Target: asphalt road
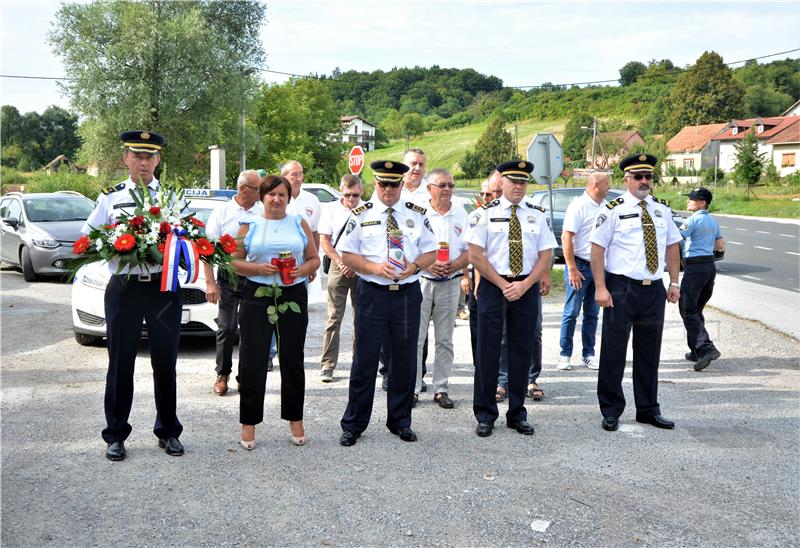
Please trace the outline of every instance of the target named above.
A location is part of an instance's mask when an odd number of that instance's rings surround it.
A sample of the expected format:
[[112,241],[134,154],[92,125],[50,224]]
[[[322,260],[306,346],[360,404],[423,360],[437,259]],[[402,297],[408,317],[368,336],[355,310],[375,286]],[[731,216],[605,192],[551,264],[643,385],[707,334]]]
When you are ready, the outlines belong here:
[[47,282],[26,284],[18,272],[0,272],[2,292],[1,513],[3,546],[211,545],[360,546],[775,546],[800,546],[800,372],[797,341],[753,322],[708,309],[706,317],[723,357],[702,373],[695,373],[684,360],[685,334],[675,305],[667,305],[658,395],[664,414],[676,421],[676,430],[665,431],[635,422],[630,368],[622,384],[629,404],[617,433],[602,431],[595,390],[597,373],[574,365],[572,371],[556,371],[562,295],[545,298],[543,401],[526,403],[537,434],[524,437],[504,426],[505,404],[491,438],[477,438],[471,406],[473,370],[467,321],[456,321],[455,364],[450,390],[456,409],[440,410],[426,394],[412,415],[419,442],[405,444],[385,430],[385,395],[377,387],[372,423],[354,448],[338,446],[339,421],[346,403],[350,363],[351,313],[345,315],[341,360],[332,384],[319,383],[318,371],[326,306],[312,304],[305,357],[307,446],[292,447],[287,424],[279,419],[279,371],[268,376],[265,422],[257,428],[258,447],[250,453],[238,448],[238,396],[235,390],[223,398],[213,395],[214,340],[183,339],[178,360],[178,412],[184,426],[185,457],[173,458],[158,449],[151,431],[154,419],[153,388],[146,341],[139,345],[127,461],[112,464],[102,456],[103,391],[107,362],[106,349],[78,347],[71,334],[68,284]]

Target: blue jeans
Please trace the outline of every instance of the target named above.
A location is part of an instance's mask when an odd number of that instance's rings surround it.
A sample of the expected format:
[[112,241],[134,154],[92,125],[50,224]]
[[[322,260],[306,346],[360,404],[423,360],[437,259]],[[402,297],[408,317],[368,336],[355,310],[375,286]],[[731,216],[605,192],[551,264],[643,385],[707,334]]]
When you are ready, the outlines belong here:
[[[528,384],[536,383],[542,369],[542,329],[543,321],[542,312],[541,295],[538,295],[539,309],[535,327],[535,343],[531,357],[531,362],[528,377]],[[506,326],[504,322],[501,340],[501,345],[499,369],[497,386],[508,390],[508,349],[506,331]]]
[[582,357],[595,356],[594,350],[599,312],[599,306],[595,300],[595,286],[589,262],[576,257],[576,266],[584,278],[581,288],[576,290],[570,285],[569,280],[568,268],[566,266],[564,272],[566,294],[560,334],[560,355],[571,357],[573,352],[573,339],[577,318],[583,307],[582,336]]

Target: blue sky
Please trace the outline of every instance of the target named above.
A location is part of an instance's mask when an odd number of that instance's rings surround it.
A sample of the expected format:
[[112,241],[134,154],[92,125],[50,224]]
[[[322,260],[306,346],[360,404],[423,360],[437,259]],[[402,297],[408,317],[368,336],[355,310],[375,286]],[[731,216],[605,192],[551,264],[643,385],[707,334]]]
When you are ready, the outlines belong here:
[[[678,66],[690,64],[706,50],[718,51],[728,63],[800,47],[800,2],[598,2],[388,1],[349,1],[313,2],[281,0],[267,3],[267,22],[261,31],[269,69],[293,73],[329,73],[335,68],[367,71],[414,65],[469,68],[500,77],[506,85],[515,86],[592,81],[617,78],[619,68],[629,61],[669,58]],[[60,3],[49,0],[3,0],[1,5],[2,27],[1,75],[65,76],[60,59],[52,53],[45,39]],[[53,81],[0,78],[0,104],[14,104],[21,112],[44,110],[50,103],[70,108]],[[285,77],[262,72],[267,81],[283,82]],[[800,57],[800,51],[762,61],[788,57]]]

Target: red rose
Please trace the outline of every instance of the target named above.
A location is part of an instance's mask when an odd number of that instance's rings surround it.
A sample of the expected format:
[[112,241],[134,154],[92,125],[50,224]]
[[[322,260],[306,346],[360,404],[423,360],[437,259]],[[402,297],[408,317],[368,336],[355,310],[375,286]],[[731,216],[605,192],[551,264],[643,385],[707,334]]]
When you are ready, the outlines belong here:
[[196,226],[201,228],[205,227],[205,224],[200,220],[194,217],[190,217],[189,220],[192,224]]
[[204,256],[208,256],[214,254],[214,247],[208,239],[204,238],[200,238],[195,241],[195,245],[200,255]]
[[231,254],[237,250],[238,246],[234,238],[227,234],[225,234],[220,237],[219,241],[225,253]]
[[74,242],[73,247],[73,252],[76,254],[83,254],[89,247],[91,243],[90,239],[86,235],[82,235],[78,240]]
[[124,234],[115,241],[114,247],[118,251],[123,252],[127,252],[134,248],[136,244],[136,240],[134,236],[130,234]]
[[157,246],[158,251],[163,254],[165,251],[165,242],[159,242]]
[[154,216],[160,216],[161,211],[160,207],[156,206],[154,206],[149,208],[149,213]]
[[172,227],[168,222],[165,221],[160,223],[159,231],[163,234],[167,234],[171,231]]
[[144,223],[144,217],[140,215],[139,215],[132,217],[129,221],[129,225],[134,228],[141,227]]

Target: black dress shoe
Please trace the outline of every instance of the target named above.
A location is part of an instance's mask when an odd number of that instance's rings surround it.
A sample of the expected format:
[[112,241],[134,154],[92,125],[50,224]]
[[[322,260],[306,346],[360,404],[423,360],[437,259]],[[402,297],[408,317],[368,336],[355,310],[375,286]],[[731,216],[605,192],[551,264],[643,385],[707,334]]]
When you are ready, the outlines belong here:
[[714,360],[720,358],[721,354],[718,349],[713,349],[707,353],[697,359],[697,361],[694,366],[694,371],[700,371],[704,369]]
[[126,452],[123,441],[116,441],[109,444],[108,445],[106,453],[106,458],[112,461],[119,461],[124,460],[126,456]]
[[421,385],[421,392],[427,392],[427,385],[424,380],[422,380]]
[[534,435],[534,427],[525,420],[515,421],[507,420],[507,427],[515,430],[519,433],[526,435]]
[[401,440],[407,442],[417,442],[417,436],[413,430],[409,427],[402,427],[395,430],[391,430],[392,433],[400,437]]
[[492,434],[493,426],[491,423],[485,422],[479,422],[476,428],[476,434],[480,437],[487,437]]
[[184,453],[184,449],[180,441],[175,437],[168,437],[170,438],[160,439],[159,440],[158,444],[160,448],[164,449],[167,454],[173,456],[182,456]]
[[356,444],[357,440],[360,436],[360,433],[352,432],[354,431],[344,430],[340,438],[340,445],[345,446],[352,446]]
[[697,361],[697,357],[693,350],[689,352],[685,353],[684,358],[688,361],[695,362]]
[[637,422],[648,424],[652,425],[658,428],[667,429],[673,429],[675,425],[674,422],[667,419],[661,415],[655,415],[655,416],[643,418],[641,419],[637,417]]
[[412,398],[412,408],[415,408],[417,405],[419,401],[419,396],[415,394]]
[[607,431],[616,431],[619,426],[619,421],[617,417],[604,417],[602,421],[602,428]]

